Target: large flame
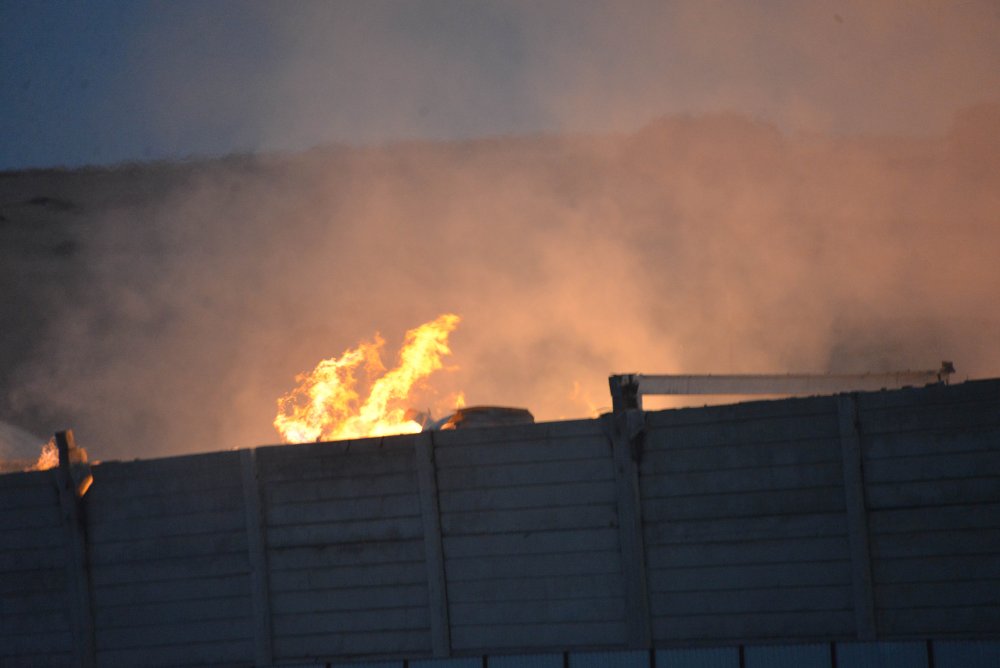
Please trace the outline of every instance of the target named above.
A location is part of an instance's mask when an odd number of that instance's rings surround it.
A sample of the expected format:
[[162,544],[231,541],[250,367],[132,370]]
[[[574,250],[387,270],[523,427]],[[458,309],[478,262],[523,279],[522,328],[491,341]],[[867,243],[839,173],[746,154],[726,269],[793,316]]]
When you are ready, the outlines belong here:
[[[278,400],[278,413],[273,423],[285,443],[295,443],[356,438],[419,432],[422,425],[408,418],[406,400],[415,384],[443,366],[442,358],[450,353],[447,336],[459,325],[460,317],[453,314],[443,314],[436,319],[407,332],[397,366],[387,371],[382,363],[380,352],[385,342],[377,332],[372,342],[362,342],[358,347],[345,351],[340,357],[322,360],[311,373],[297,375],[298,387]],[[357,373],[361,368],[370,384],[367,395],[363,400],[359,394]]]

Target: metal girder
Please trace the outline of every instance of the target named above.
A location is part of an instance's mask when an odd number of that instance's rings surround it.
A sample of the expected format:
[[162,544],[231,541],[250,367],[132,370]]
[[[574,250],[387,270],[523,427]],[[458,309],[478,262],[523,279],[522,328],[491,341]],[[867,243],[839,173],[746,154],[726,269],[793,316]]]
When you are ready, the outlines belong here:
[[954,368],[950,362],[943,362],[940,369],[932,371],[908,371],[856,374],[791,374],[665,375],[629,374],[614,375],[609,378],[614,410],[641,408],[641,396],[646,395],[819,395],[858,391],[874,391],[912,386],[917,387],[947,381]]

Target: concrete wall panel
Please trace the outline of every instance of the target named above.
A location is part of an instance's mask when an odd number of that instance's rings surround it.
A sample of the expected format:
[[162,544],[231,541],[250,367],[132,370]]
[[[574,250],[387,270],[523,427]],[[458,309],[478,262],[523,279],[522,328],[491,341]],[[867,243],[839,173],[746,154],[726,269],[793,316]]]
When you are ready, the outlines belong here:
[[[589,420],[268,448],[94,466],[94,484],[85,498],[86,564],[70,564],[68,546],[71,539],[52,472],[0,476],[0,665],[65,665],[78,659],[79,617],[73,593],[81,567],[87,570],[98,665],[312,665],[357,661],[439,665],[481,665],[484,654],[496,665],[569,662],[612,661],[648,666],[652,656],[640,625],[649,622],[657,666],[727,666],[739,661],[736,645],[745,644],[745,665],[832,665],[828,640],[858,637],[871,625],[880,642],[838,644],[837,666],[894,665],[916,660],[927,645],[902,641],[947,636],[934,642],[936,665],[995,665],[996,644],[968,642],[997,638],[1000,620],[1000,380],[952,386],[645,413],[643,439],[629,443],[615,420]],[[868,596],[870,622],[856,614]],[[476,656],[442,663],[449,653]],[[763,641],[819,644],[756,645]],[[590,653],[631,648],[635,653]]]
[[704,648],[657,650],[655,654],[655,662],[656,668],[740,668],[739,649],[736,647],[726,647],[724,648]]
[[798,645],[750,646],[746,647],[744,653],[746,668],[832,668],[832,653],[829,645],[823,644],[805,644]]
[[927,648],[927,644],[923,642],[870,642],[866,643],[836,643],[836,668],[928,668],[929,662]]
[[536,654],[532,655],[511,655],[489,656],[487,660],[487,664],[488,668],[563,668],[564,663],[564,658],[562,654]]
[[650,666],[651,653],[647,651],[619,651],[615,652],[570,652],[568,658],[569,668],[646,668]]
[[934,641],[932,647],[935,668],[993,668],[1000,665],[1000,642],[994,641]]

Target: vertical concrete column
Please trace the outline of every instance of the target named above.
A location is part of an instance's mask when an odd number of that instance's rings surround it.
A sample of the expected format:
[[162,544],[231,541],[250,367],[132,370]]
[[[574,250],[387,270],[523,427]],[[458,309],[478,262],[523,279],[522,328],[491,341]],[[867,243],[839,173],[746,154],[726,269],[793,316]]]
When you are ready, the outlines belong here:
[[425,561],[427,574],[432,651],[435,657],[449,657],[451,652],[450,641],[450,628],[445,569],[444,562],[436,470],[434,459],[434,440],[432,431],[426,431],[416,435],[414,443],[422,521],[424,532]]
[[876,639],[877,634],[872,576],[868,519],[865,494],[861,437],[856,394],[842,394],[837,396],[847,519],[850,550],[852,565],[852,586],[857,635],[859,640],[871,641]]
[[645,649],[651,647],[651,627],[649,598],[647,584],[642,522],[638,464],[641,450],[641,441],[644,435],[644,414],[641,410],[629,409],[605,416],[605,427],[611,437],[613,453],[622,568],[625,590],[627,641],[628,648]]
[[[69,603],[77,665],[83,668],[93,668],[96,664],[96,648],[86,536],[81,498],[89,485],[89,470],[85,470],[85,457],[80,461],[76,461],[76,447],[72,429],[54,434],[59,456],[59,463],[55,472],[62,518],[67,536],[67,556]],[[77,475],[73,476],[75,464]]]
[[246,523],[248,554],[249,562],[254,635],[254,665],[258,668],[267,668],[273,664],[273,655],[266,546],[265,525],[262,514],[261,494],[257,471],[256,454],[255,449],[240,450],[240,461]]

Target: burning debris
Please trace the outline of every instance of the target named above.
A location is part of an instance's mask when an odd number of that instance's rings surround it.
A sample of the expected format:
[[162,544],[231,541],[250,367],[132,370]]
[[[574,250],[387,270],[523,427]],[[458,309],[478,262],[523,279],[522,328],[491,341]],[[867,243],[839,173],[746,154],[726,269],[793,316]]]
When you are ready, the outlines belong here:
[[423,430],[447,430],[483,427],[492,427],[534,423],[534,416],[526,409],[520,408],[493,406],[476,406],[468,407],[458,406],[454,413],[435,420],[430,412],[409,411],[407,416],[421,425]]
[[487,427],[494,427],[534,423],[534,418],[531,412],[526,409],[522,408],[491,406],[475,406],[467,408],[460,409],[447,419],[441,427],[442,430]]
[[[377,333],[371,342],[363,342],[355,348],[346,350],[340,357],[322,360],[312,372],[296,376],[299,386],[278,400],[278,413],[273,423],[285,443],[297,443],[367,437],[420,432],[423,427],[408,406],[415,385],[444,366],[442,358],[452,352],[448,346],[448,336],[458,325],[460,317],[454,314],[442,314],[437,319],[407,331],[396,368],[386,370],[380,355],[386,341]],[[359,371],[369,391],[363,399],[359,392]],[[460,394],[453,403],[465,403]]]

